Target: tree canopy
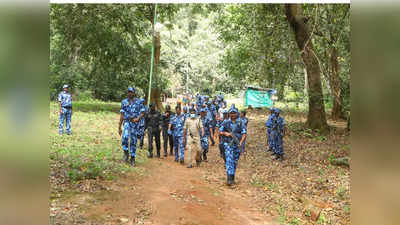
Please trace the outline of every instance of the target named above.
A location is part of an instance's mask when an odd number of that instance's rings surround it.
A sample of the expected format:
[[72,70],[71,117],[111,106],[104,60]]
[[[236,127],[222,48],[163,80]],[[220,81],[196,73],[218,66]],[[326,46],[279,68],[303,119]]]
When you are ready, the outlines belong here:
[[[316,109],[321,112],[327,106],[332,109],[332,118],[343,117],[350,104],[350,35],[349,4],[304,4],[300,5],[264,4],[159,4],[157,18],[159,22],[158,37],[159,62],[154,71],[152,86],[160,91],[174,94],[182,94],[186,92],[211,94],[217,92],[237,94],[247,85],[278,89],[279,101],[309,102],[309,110]],[[144,97],[148,91],[151,50],[154,26],[153,22],[154,4],[52,4],[50,10],[50,96],[53,100],[63,83],[69,83],[78,96],[88,95],[93,98],[109,101],[119,101],[125,94],[126,86],[131,85],[137,87],[139,95]]]

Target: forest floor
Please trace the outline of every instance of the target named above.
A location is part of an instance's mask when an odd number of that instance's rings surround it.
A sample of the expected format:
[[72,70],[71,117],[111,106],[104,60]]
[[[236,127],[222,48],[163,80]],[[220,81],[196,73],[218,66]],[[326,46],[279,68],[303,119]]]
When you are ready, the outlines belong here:
[[175,224],[196,224],[200,225],[225,224],[350,224],[350,168],[331,165],[331,159],[350,155],[350,135],[345,129],[346,121],[335,122],[328,121],[332,128],[330,133],[326,135],[312,132],[304,127],[306,115],[302,113],[290,112],[282,113],[288,124],[288,133],[284,140],[285,160],[282,162],[274,160],[266,150],[265,125],[267,114],[264,110],[251,110],[248,114],[249,120],[246,153],[240,157],[236,178],[237,184],[233,187],[226,186],[226,177],[222,159],[218,155],[218,145],[210,146],[209,161],[190,169],[173,161],[173,157],[146,159],[146,149],[138,150],[138,164],[135,169],[121,162],[120,138],[117,133],[119,115],[115,112],[118,104],[105,111],[98,109],[75,111],[72,120],[73,136],[61,136],[57,134],[57,111],[55,105],[50,106],[51,129],[50,134],[50,184],[51,188],[50,205],[50,220],[51,224]]

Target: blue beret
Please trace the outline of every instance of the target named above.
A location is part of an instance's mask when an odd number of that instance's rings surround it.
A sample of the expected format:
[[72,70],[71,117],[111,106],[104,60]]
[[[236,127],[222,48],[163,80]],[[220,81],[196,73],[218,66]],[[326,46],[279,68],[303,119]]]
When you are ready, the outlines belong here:
[[279,108],[275,108],[274,111],[276,114],[279,114],[281,110]]
[[200,111],[201,112],[206,112],[206,109],[205,108],[201,108]]
[[227,114],[228,112],[228,110],[227,109],[223,109],[222,112],[223,114]]
[[135,92],[135,88],[131,87],[128,87],[128,92]]

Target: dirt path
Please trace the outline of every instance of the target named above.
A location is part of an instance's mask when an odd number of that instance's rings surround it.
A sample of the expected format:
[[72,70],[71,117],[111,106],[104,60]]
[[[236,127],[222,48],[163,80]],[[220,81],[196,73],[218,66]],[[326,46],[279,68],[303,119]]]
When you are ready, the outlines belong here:
[[[227,187],[224,183],[224,173],[217,177],[215,174],[210,174],[207,169],[210,165],[205,164],[215,163],[217,147],[215,146],[210,149],[210,157],[215,159],[198,167],[190,169],[173,161],[173,157],[169,157],[160,159],[155,158],[150,160],[144,166],[148,174],[139,179],[129,176],[114,183],[111,187],[115,194],[107,196],[101,204],[88,210],[88,218],[97,218],[101,215],[104,216],[108,215],[115,219],[112,224],[157,224],[161,225],[176,224],[198,225],[202,224],[206,225],[245,224],[253,225],[264,224],[273,224],[272,219],[265,216],[255,209],[251,208],[252,203],[233,188]],[[220,180],[219,185],[214,182],[208,182],[209,179],[216,179]],[[222,167],[220,172],[223,173]]]

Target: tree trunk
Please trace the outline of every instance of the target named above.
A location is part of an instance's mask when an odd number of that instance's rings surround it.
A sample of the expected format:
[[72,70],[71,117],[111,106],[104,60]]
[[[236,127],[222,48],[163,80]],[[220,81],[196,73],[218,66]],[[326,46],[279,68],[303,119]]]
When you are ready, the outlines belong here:
[[160,89],[156,88],[152,88],[150,100],[154,105],[155,103],[156,109],[157,109],[161,111],[163,110],[163,107],[161,101],[161,93]]
[[[159,72],[157,68],[160,60],[160,50],[161,46],[160,37],[160,32],[156,32],[155,27],[154,20],[154,5],[152,5],[151,14],[152,16],[148,17],[152,25],[153,29],[153,33],[154,37],[153,41],[154,47],[154,57],[153,74],[151,88],[150,102],[151,104],[155,104],[156,108],[157,109],[161,111],[163,108],[161,101],[161,91],[158,86],[159,85],[153,85],[158,83],[157,80],[158,78],[157,73]],[[147,93],[146,96],[146,100],[147,102],[148,95]]]
[[310,39],[310,33],[305,23],[305,19],[302,15],[302,10],[301,5],[297,4],[285,4],[286,15],[287,19],[290,25],[294,32],[295,36],[296,42],[301,52],[301,56],[305,65],[307,73],[307,77],[309,101],[309,110],[307,120],[307,125],[312,129],[318,129],[322,131],[327,131],[328,128],[324,106],[322,90],[321,79],[321,73],[317,57],[316,56],[313,51],[313,47],[312,43]]
[[160,50],[161,46],[160,39],[160,32],[155,32],[155,38],[154,42],[155,40],[154,46],[155,44],[155,55],[154,62],[156,65],[159,64],[160,58]]
[[331,66],[332,72],[330,78],[330,83],[331,89],[334,99],[333,106],[331,114],[331,116],[333,120],[337,120],[342,117],[343,112],[342,105],[341,90],[340,86],[339,67],[337,54],[337,50],[334,46],[331,50],[331,56],[330,58],[331,62]]

